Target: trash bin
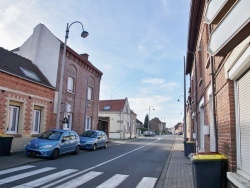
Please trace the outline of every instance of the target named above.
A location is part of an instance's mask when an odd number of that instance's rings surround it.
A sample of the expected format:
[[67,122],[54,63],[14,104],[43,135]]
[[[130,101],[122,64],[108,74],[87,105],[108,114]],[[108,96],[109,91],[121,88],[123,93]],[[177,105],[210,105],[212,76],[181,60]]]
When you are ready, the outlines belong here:
[[192,165],[193,173],[194,187],[197,188],[222,188],[226,187],[226,171],[227,157],[224,155],[217,153],[213,152],[209,153],[204,152],[202,153],[197,153],[191,156]]
[[8,135],[0,135],[0,156],[6,156],[10,155],[11,146],[13,137]]
[[190,153],[194,153],[194,141],[186,141],[184,144],[184,150],[185,156],[188,156]]

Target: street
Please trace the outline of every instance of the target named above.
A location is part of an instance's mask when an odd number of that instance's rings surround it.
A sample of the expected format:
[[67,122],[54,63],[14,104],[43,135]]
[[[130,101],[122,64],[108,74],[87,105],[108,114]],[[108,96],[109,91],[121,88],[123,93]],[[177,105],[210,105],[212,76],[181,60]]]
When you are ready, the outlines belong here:
[[46,188],[53,187],[85,187],[89,188],[96,187],[100,188],[103,187],[122,187],[126,188],[141,187],[145,187],[149,188],[155,186],[160,176],[165,164],[175,137],[171,135],[159,135],[159,136],[135,139],[132,139],[127,142],[121,142],[111,146],[106,149],[99,149],[95,151],[81,151],[79,155],[73,155],[69,154],[60,157],[56,160],[45,160],[38,162],[0,171],[0,187],[6,188],[11,187],[42,187]]

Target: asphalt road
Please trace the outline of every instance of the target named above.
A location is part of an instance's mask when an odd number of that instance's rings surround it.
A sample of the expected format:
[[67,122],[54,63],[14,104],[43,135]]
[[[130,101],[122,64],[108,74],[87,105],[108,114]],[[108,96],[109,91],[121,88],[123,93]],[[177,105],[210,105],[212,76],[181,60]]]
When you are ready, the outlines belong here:
[[70,188],[79,187],[90,188],[99,187],[97,188],[105,187],[110,188],[114,187],[125,188],[144,188],[153,188],[157,183],[165,164],[175,137],[168,135],[163,135],[154,137],[137,139],[126,143],[118,144],[112,146],[105,149],[99,149],[95,151],[90,151],[82,152],[78,155],[65,155],[55,160],[45,160],[27,165],[20,166],[19,169],[15,168],[10,173],[10,170],[0,171],[0,187],[4,188],[15,187],[54,187]]

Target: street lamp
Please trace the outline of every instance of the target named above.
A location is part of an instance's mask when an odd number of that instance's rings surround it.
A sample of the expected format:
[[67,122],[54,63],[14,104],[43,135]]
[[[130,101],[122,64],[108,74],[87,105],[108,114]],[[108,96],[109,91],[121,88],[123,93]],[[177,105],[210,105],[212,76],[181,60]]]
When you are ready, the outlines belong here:
[[[198,128],[197,113],[197,105],[198,101],[197,97],[198,98],[197,77],[197,67],[196,60],[196,56],[195,52],[189,51],[188,49],[187,53],[189,53],[193,54],[194,58],[194,69],[195,73],[194,71],[195,77],[195,93],[196,91],[195,96],[195,121],[196,127],[195,125],[196,131],[195,143],[196,147],[196,152],[198,152]],[[197,51],[200,51],[201,50],[199,47]]]
[[184,97],[183,95],[180,95],[177,101],[178,101],[179,103],[180,99],[181,96]]
[[153,110],[155,110],[153,106],[150,106],[149,107],[149,111],[148,124],[148,129],[149,131],[149,127],[150,115],[150,108],[153,107]]
[[69,30],[72,24],[77,23],[81,24],[82,28],[81,38],[85,38],[90,34],[86,31],[84,31],[83,24],[77,20],[69,25],[69,23],[67,23],[66,30],[65,40],[64,45],[62,61],[60,73],[59,87],[58,94],[58,100],[57,111],[56,128],[60,128],[60,117],[61,109],[62,93],[63,80],[64,70],[65,63],[66,51],[66,47],[67,41],[69,34]]

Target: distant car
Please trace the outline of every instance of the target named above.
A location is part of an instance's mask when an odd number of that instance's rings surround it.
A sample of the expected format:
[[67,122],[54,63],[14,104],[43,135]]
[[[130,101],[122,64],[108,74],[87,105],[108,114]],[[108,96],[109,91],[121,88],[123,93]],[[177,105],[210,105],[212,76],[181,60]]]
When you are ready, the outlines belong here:
[[83,149],[87,149],[95,151],[97,148],[101,148],[101,147],[106,149],[108,146],[108,139],[106,133],[102,131],[94,130],[88,130],[84,132],[82,133],[84,134],[80,135],[80,147]]
[[155,133],[151,131],[145,131],[144,134],[145,137],[154,137],[155,135]]
[[183,133],[181,132],[179,132],[178,135],[183,135]]
[[55,159],[60,155],[71,152],[75,154],[78,154],[80,150],[80,140],[79,136],[76,132],[68,130],[56,129],[53,129],[46,131],[36,138],[32,140],[25,146],[26,154],[32,157],[37,157],[35,156],[42,157],[49,157],[53,159]]

